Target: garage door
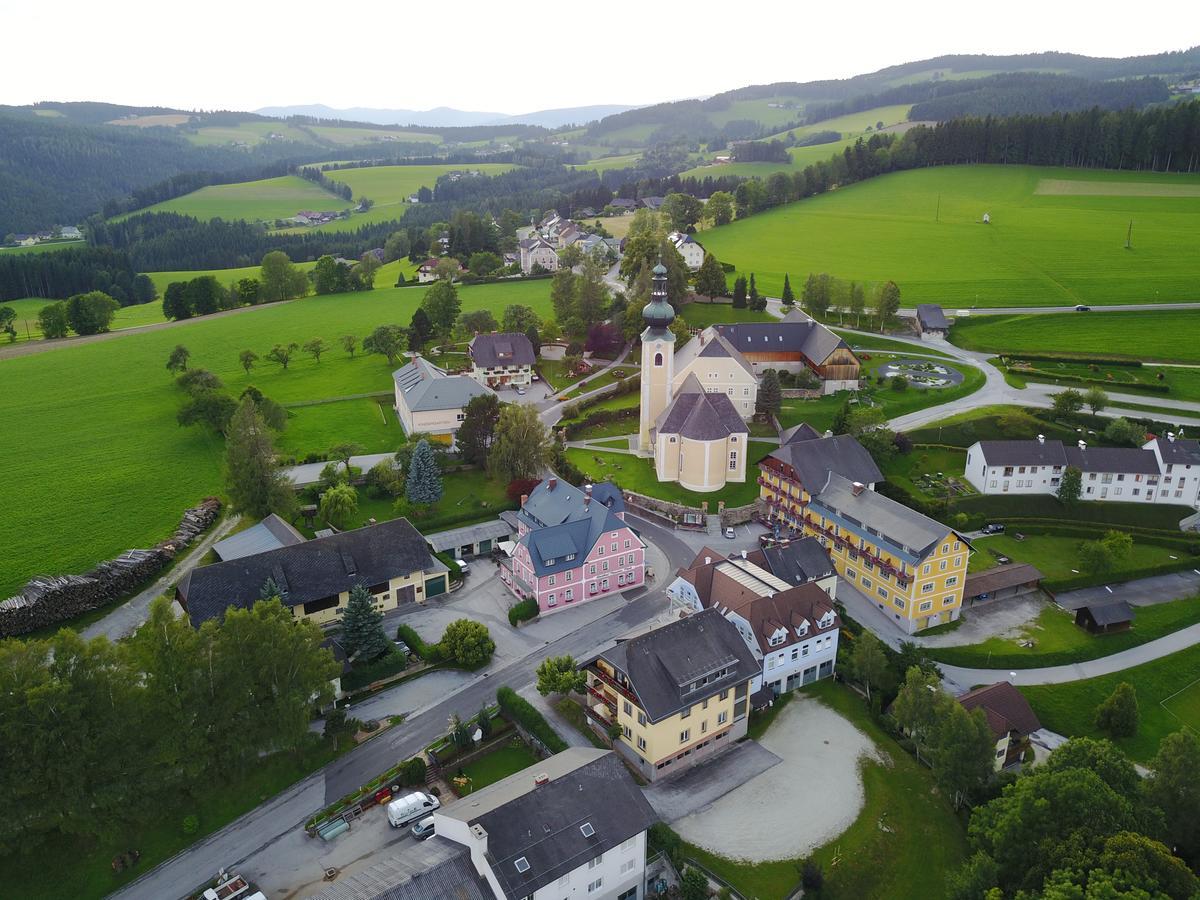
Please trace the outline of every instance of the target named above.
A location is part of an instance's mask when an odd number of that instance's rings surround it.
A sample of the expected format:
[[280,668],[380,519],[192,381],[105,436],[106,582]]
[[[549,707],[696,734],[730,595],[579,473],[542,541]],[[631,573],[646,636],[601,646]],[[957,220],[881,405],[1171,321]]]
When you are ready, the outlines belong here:
[[447,589],[446,575],[443,574],[427,580],[425,584],[425,592],[426,598],[437,596],[445,593]]
[[406,585],[397,590],[396,597],[398,605],[415,601],[416,597],[415,586],[411,585]]

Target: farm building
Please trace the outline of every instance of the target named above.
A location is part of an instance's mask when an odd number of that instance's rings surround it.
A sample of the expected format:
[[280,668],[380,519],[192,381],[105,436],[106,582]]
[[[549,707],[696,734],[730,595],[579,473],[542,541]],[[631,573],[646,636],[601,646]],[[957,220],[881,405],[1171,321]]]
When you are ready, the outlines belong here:
[[452,375],[419,356],[414,356],[409,363],[393,373],[395,392],[395,409],[406,434],[425,433],[451,442],[465,415],[464,409],[473,397],[493,393],[468,375]]
[[821,379],[824,393],[830,394],[843,390],[858,390],[861,363],[845,342],[829,329],[798,310],[794,310],[778,322],[753,322],[714,325],[710,328],[724,337],[749,365],[756,375],[769,368],[797,373],[810,370]]
[[221,561],[228,561],[283,547],[296,545],[307,540],[291,524],[273,513],[255,525],[247,529],[222,540],[213,545],[213,552]]
[[1010,599],[1027,595],[1038,591],[1043,574],[1035,567],[1029,564],[1011,563],[994,567],[966,578],[964,590],[964,602],[971,603]]
[[916,309],[916,317],[919,333],[922,340],[945,340],[948,335],[950,324],[946,318],[941,306],[936,304],[919,304]]
[[428,542],[435,552],[450,552],[458,559],[489,554],[503,543],[512,540],[517,533],[517,527],[514,519],[499,517],[494,520],[444,531],[428,536]]
[[1076,613],[1075,623],[1092,633],[1109,633],[1127,630],[1131,627],[1134,616],[1134,612],[1127,602],[1119,600],[1090,604],[1079,608]]

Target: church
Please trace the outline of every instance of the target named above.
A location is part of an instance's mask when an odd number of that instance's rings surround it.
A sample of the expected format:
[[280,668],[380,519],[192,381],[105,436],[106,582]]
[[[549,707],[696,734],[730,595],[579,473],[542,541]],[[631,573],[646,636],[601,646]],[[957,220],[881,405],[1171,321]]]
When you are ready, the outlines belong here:
[[676,338],[670,327],[676,313],[667,298],[665,268],[661,263],[654,268],[651,300],[642,311],[646,326],[641,335],[641,394],[638,454],[653,459],[658,481],[675,481],[688,490],[705,493],[718,491],[728,483],[746,481],[749,431],[746,423],[754,416],[760,373],[765,368],[796,371],[804,367],[821,379],[824,393],[857,388],[861,365],[847,345],[830,330],[797,310],[778,322],[711,326],[675,353]]

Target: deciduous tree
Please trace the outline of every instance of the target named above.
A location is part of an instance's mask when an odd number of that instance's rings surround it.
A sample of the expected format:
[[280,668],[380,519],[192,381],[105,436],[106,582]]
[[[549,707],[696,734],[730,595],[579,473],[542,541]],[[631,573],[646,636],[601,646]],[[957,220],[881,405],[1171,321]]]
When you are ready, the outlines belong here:
[[395,365],[405,348],[407,335],[405,329],[398,325],[379,325],[362,341],[362,347],[365,352],[382,354],[387,358],[389,365]]
[[1149,801],[1163,813],[1170,843],[1176,847],[1183,856],[1194,862],[1200,858],[1200,816],[1196,815],[1200,807],[1200,740],[1193,731],[1180,731],[1168,735],[1162,739],[1157,753],[1150,765],[1151,773],[1146,781],[1146,795]]
[[466,619],[459,619],[449,624],[445,630],[439,643],[439,649],[444,657],[465,668],[477,668],[488,662],[495,650],[495,643],[490,637],[487,627],[482,623]]
[[1066,506],[1071,507],[1079,501],[1082,489],[1082,473],[1077,467],[1069,466],[1063,472],[1056,494],[1057,498]]
[[530,307],[518,304],[505,306],[502,318],[502,328],[505,332],[518,333],[526,333],[530,327],[537,328],[541,327],[541,319]]
[[353,358],[358,346],[358,340],[355,335],[347,334],[340,337],[340,342],[344,350],[349,356]]
[[586,681],[586,674],[579,670],[573,657],[568,655],[553,657],[546,657],[538,667],[536,673],[536,681],[537,689],[541,695],[546,696],[553,693],[563,695],[573,692],[583,694]]
[[1109,398],[1106,392],[1097,386],[1089,387],[1084,393],[1083,398],[1084,404],[1091,409],[1093,415],[1097,415],[1107,407],[1109,403]]
[[490,473],[500,481],[507,482],[517,479],[539,477],[551,459],[553,448],[550,433],[533,406],[510,404],[502,407],[496,426],[495,437],[487,464]]
[[183,345],[177,344],[168,357],[166,364],[166,369],[173,374],[180,374],[187,370],[190,357],[190,351]]
[[464,409],[464,418],[456,434],[456,443],[464,461],[479,466],[485,465],[495,437],[495,433],[500,414],[500,399],[493,393],[473,397]]
[[1084,396],[1077,390],[1069,388],[1051,396],[1053,409],[1055,415],[1071,415],[1079,412],[1084,406]]
[[727,293],[727,283],[725,273],[716,257],[710,253],[706,253],[702,264],[696,276],[696,290],[699,294],[712,298],[723,296]]
[[968,712],[960,703],[951,702],[942,706],[935,729],[931,748],[932,767],[935,780],[957,809],[967,800],[978,793],[987,782],[994,770],[995,743],[982,708]]
[[867,695],[868,702],[872,702],[872,691],[885,688],[891,677],[888,660],[881,643],[873,633],[863,630],[856,639],[851,655],[851,666],[856,678],[862,685]]
[[477,333],[489,333],[498,330],[498,323],[490,310],[482,309],[461,313],[458,322],[458,330],[460,334],[469,337]]
[[247,376],[251,370],[259,359],[259,356],[252,350],[247,349],[240,352],[239,357],[239,362]]
[[37,318],[39,328],[46,339],[54,339],[66,337],[68,333],[69,325],[66,302],[58,301],[42,307],[39,311]]
[[108,331],[119,304],[109,295],[100,291],[92,291],[81,294],[77,294],[69,298],[66,305],[67,311],[67,318],[71,328],[79,335],[91,335]]
[[456,287],[448,280],[440,278],[428,289],[422,300],[421,307],[425,312],[436,333],[443,335],[449,334],[461,310],[461,302]]
[[291,342],[287,344],[276,344],[266,355],[266,359],[281,365],[282,369],[286,371],[291,360],[294,354],[299,348],[299,344],[295,342]]
[[900,308],[901,300],[900,290],[894,281],[889,280],[880,288],[876,303],[876,314],[878,318],[881,332],[886,322],[896,316]]
[[271,251],[262,258],[259,280],[260,284],[259,295],[263,302],[273,302],[301,297],[307,293],[309,284],[307,276],[293,264],[287,254],[282,251]]
[[1095,724],[1098,729],[1114,737],[1132,737],[1137,731],[1140,717],[1135,687],[1130,682],[1120,682],[1109,697],[1096,708]]
[[304,343],[302,349],[312,357],[319,365],[320,356],[329,349],[328,345],[321,337],[315,337]]
[[338,529],[344,529],[349,523],[358,510],[358,499],[357,492],[354,487],[348,484],[339,484],[329,488],[321,496],[319,506],[319,513],[322,519]]
[[734,211],[732,195],[724,191],[717,191],[710,196],[704,207],[705,218],[715,226],[725,225],[732,221]]
[[295,495],[290,483],[276,465],[273,438],[252,398],[244,397],[239,405],[230,422],[226,440],[225,481],[227,493],[234,509],[260,519],[273,511],[287,518],[295,506]]

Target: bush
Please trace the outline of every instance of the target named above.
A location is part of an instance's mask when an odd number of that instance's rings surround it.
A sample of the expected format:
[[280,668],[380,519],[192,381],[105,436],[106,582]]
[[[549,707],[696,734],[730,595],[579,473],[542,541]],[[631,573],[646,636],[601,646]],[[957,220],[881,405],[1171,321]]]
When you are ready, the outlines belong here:
[[495,652],[495,643],[490,637],[487,627],[483,623],[467,619],[459,619],[452,622],[447,626],[439,643],[439,648],[443,658],[462,668],[475,669],[487,663]]
[[515,604],[509,607],[508,612],[508,617],[511,625],[515,627],[521,622],[530,620],[538,616],[540,611],[537,601],[533,599],[526,599]]
[[443,660],[438,644],[426,644],[417,632],[410,626],[402,623],[397,629],[397,639],[401,640],[424,661],[430,663],[437,663]]
[[1068,353],[1014,353],[1016,354],[1002,354],[1009,362],[1026,360],[1035,361],[1043,361],[1114,366],[1135,367],[1142,367],[1142,361],[1125,357],[1076,355]]
[[426,780],[427,766],[423,758],[419,757],[415,757],[402,764],[401,774],[402,784],[409,786],[424,785]]
[[627,420],[635,420],[640,416],[640,410],[637,406],[631,408],[603,410],[593,413],[578,421],[568,423],[563,427],[569,440],[591,427]]
[[1138,703],[1134,686],[1127,682],[1121,682],[1107,699],[1097,707],[1095,722],[1097,728],[1115,738],[1131,737],[1137,732],[1139,720]]
[[181,824],[181,830],[184,835],[195,835],[199,829],[199,822],[198,818],[195,814],[191,814],[184,817]]
[[557,753],[567,749],[567,744],[553,729],[538,710],[517,694],[513,689],[506,686],[497,690],[497,700],[500,711],[524,728],[526,732],[538,740],[552,753]]

